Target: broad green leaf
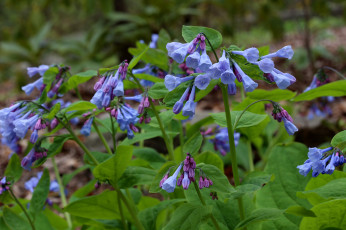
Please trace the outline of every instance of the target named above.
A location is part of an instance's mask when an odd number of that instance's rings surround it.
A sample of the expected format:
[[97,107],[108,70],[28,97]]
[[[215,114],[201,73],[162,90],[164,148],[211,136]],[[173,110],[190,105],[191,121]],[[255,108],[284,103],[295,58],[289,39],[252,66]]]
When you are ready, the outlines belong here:
[[148,46],[139,42],[137,42],[136,45],[138,47],[134,48],[129,48],[129,53],[133,54],[131,55],[137,56],[141,54],[145,49],[149,49],[142,55],[141,60],[147,63],[149,63],[158,67],[163,70],[169,71],[168,70],[168,59],[167,55],[165,51],[159,49],[147,48]]
[[43,212],[44,215],[46,216],[50,223],[53,228],[58,229],[67,229],[68,227],[66,220],[55,213],[49,209],[45,209]]
[[9,208],[7,207],[5,207],[3,211],[3,218],[6,224],[10,229],[15,230],[26,230],[31,229],[31,227],[28,221],[27,221],[20,216],[18,215]]
[[156,149],[144,147],[142,148],[135,148],[133,152],[133,155],[139,159],[142,159],[148,162],[153,168],[158,169],[166,162],[166,159],[155,150]]
[[316,217],[304,217],[301,222],[299,230],[301,230],[332,229],[346,229],[346,217],[345,219],[346,211],[346,199],[337,199],[339,200],[334,200],[327,202],[321,203],[313,207],[311,210],[315,213]]
[[112,183],[116,183],[118,180],[122,175],[126,169],[132,158],[133,147],[131,146],[118,146],[118,147],[115,154],[109,159],[95,167],[93,171],[93,175],[99,180],[102,181],[106,181],[108,180],[112,182]]
[[42,211],[49,193],[50,183],[49,173],[47,169],[45,169],[42,175],[40,180],[34,190],[34,191],[30,204],[29,212],[33,215]]
[[36,99],[36,103],[39,104],[44,104],[46,101],[48,97],[47,98],[47,94],[48,90],[47,92],[47,87],[46,87],[41,94],[41,95],[37,101]]
[[[136,134],[134,138],[130,139],[126,138],[120,145],[130,145],[134,143],[138,142],[142,140],[145,140],[160,136],[162,136],[162,132],[158,130],[159,131],[153,131],[141,133],[140,134]],[[168,135],[172,135],[174,136],[178,134],[177,132],[167,132],[166,130],[166,134]]]
[[142,52],[134,57],[133,57],[128,66],[128,69],[131,71],[137,64],[141,59],[146,52],[148,51],[149,47],[148,45]]
[[68,212],[72,215],[82,217],[93,219],[113,219],[120,218],[117,197],[117,192],[113,191],[107,191],[107,190],[98,195],[90,196],[80,199],[69,204],[69,205],[63,209]]
[[86,196],[91,193],[91,192],[95,190],[95,184],[98,182],[96,181],[98,180],[94,179],[90,181],[85,185],[74,192],[71,196],[69,200],[70,203],[80,199]]
[[216,166],[222,173],[224,171],[224,167],[222,159],[216,154],[212,152],[208,151],[207,151],[200,154],[195,157],[196,164],[203,163],[212,165]]
[[163,50],[165,52],[167,52],[166,46],[169,41],[171,40],[170,36],[166,30],[165,29],[161,29],[159,32],[159,35],[157,43],[157,48]]
[[315,213],[312,211],[305,208],[301,206],[292,206],[288,208],[285,210],[285,214],[286,213],[298,216],[309,217],[316,217]]
[[[306,160],[307,147],[299,143],[292,143],[287,145],[278,145],[274,147],[270,153],[268,163],[265,172],[272,175],[276,178],[267,184],[256,193],[256,204],[258,208],[275,208],[285,210],[290,207],[299,205],[310,210],[311,205],[305,200],[296,197],[296,191],[303,191],[311,176],[304,177],[299,174],[299,170],[295,167]],[[290,230],[297,229],[302,217],[285,214],[283,216],[269,222],[262,223],[261,229],[281,229]]]
[[[222,37],[221,33],[216,30],[210,28],[198,26],[186,26],[184,25],[182,29],[182,35],[184,39],[186,42],[190,42],[200,33],[204,33],[209,40],[213,48],[216,49],[222,44]],[[207,50],[209,50],[210,52],[211,49],[206,39],[205,43],[206,41]]]
[[259,52],[259,56],[263,56],[269,54],[270,50],[270,47],[267,45],[268,46],[264,46],[258,47]]
[[118,181],[119,188],[129,188],[134,186],[137,185],[151,184],[154,179],[156,175],[156,171],[148,168],[135,166],[128,166]]
[[49,88],[50,86],[50,84],[55,80],[56,76],[59,72],[59,68],[57,67],[51,67],[47,70],[46,70],[43,76],[43,83],[47,85]]
[[149,89],[148,94],[152,99],[160,99],[165,97],[168,92],[167,88],[166,88],[164,83],[162,82],[157,82]]
[[184,148],[183,146],[184,152],[189,153],[192,155],[195,155],[199,150],[202,144],[203,140],[203,138],[199,131],[197,132],[192,136],[184,143]]
[[243,196],[247,193],[251,193],[261,189],[262,187],[262,186],[251,184],[243,184],[238,186],[236,186],[234,191],[230,192],[230,196],[229,197],[233,199],[236,199]]
[[[317,177],[312,177],[309,181],[305,188],[305,194],[301,193],[303,192],[298,192],[297,195],[299,197],[303,196],[303,197],[308,199],[308,200],[312,205],[316,205],[323,202],[327,201],[327,199],[322,197],[318,194],[314,192],[308,192],[312,190],[317,190],[320,188],[325,186],[331,182],[337,180],[342,179],[346,179],[346,173],[344,172],[339,171],[335,170],[332,175],[326,174],[322,174]],[[338,191],[340,192],[342,193],[343,191]],[[305,158],[304,160],[301,162],[304,162]],[[337,191],[335,191],[335,192],[339,192]]]
[[242,182],[242,185],[247,184],[251,184],[260,186],[264,186],[270,181],[274,179],[272,175],[265,172],[259,171],[253,171],[246,175],[246,176]]
[[54,118],[55,116],[59,111],[61,107],[61,105],[59,101],[58,103],[57,103],[51,108],[49,113],[48,114],[44,114],[43,117],[44,118],[48,119],[50,120]]
[[183,230],[198,229],[198,227],[204,219],[205,218],[209,215],[209,210],[203,206],[199,204],[195,204],[187,203],[182,205],[177,209],[175,211],[171,219],[167,225],[162,229],[165,230]]
[[310,90],[299,95],[292,100],[294,101],[307,101],[326,96],[332,96],[337,97],[346,96],[346,80],[341,80],[333,82],[332,82]]
[[[296,95],[296,92],[293,92],[289,90],[283,90],[279,89],[269,90],[257,89],[252,92],[248,92],[247,95],[249,97],[252,99],[257,100],[265,99],[270,100],[276,101],[276,102],[284,100],[288,100],[292,98]],[[265,103],[269,103],[271,102],[267,102]]]
[[169,92],[167,91],[168,92],[166,96],[165,96],[163,101],[167,107],[173,107],[176,102],[180,99],[190,83],[191,83],[192,80],[185,82],[176,87],[175,89]]
[[230,184],[227,178],[222,171],[219,170],[216,166],[202,163],[201,163],[196,166],[200,168],[206,174],[208,178],[212,180],[213,184],[213,185],[209,187],[210,190],[222,193],[228,193],[234,190],[234,189]]
[[14,180],[14,182],[18,181],[20,178],[22,174],[23,169],[21,166],[21,162],[17,154],[13,153],[11,157],[9,162],[7,166],[4,174],[7,178],[7,180]]
[[157,193],[161,191],[161,188],[159,186],[160,182],[164,176],[168,171],[171,168],[178,165],[174,162],[170,161],[168,161],[160,168],[151,184],[149,192],[152,193]]
[[[268,115],[261,114],[257,114],[250,112],[246,111],[242,116],[238,122],[237,126],[235,128],[234,126],[236,121],[242,112],[243,111],[232,111],[231,113],[231,117],[232,125],[234,129],[248,127],[254,126],[262,122],[267,116]],[[227,127],[227,123],[225,114],[226,113],[223,112],[219,113],[214,113],[210,114],[217,124],[223,127]]]
[[87,165],[83,165],[85,166],[82,166],[73,171],[72,173],[64,174],[62,178],[62,182],[65,187],[72,179],[74,177],[81,172],[89,168],[89,166]]
[[42,210],[41,212],[37,212],[35,216],[35,223],[34,221],[35,229],[38,230],[54,230],[56,229],[52,227],[52,225],[49,220],[43,213]]
[[84,101],[79,101],[75,102],[70,105],[65,109],[64,110],[65,112],[74,111],[84,111],[93,109],[97,108],[96,105],[91,103],[92,102]]
[[[160,204],[161,201],[155,198],[148,196],[142,196],[141,192],[139,192],[140,198],[139,202],[137,206],[138,210],[141,211],[154,206]],[[137,189],[136,191],[138,191]]]
[[151,75],[147,74],[137,74],[133,75],[138,79],[141,79],[151,81],[155,83],[158,82],[164,82],[164,79]]
[[152,207],[147,208],[143,210],[138,213],[138,217],[141,222],[146,230],[150,230],[155,229],[156,221],[157,218],[160,212],[169,207],[177,203],[183,202],[185,200],[183,199],[174,199],[172,200],[167,200],[163,201],[156,205]]
[[[90,152],[99,163],[102,163],[112,157],[114,155],[109,155],[111,154],[96,151],[92,151]],[[90,155],[84,154],[83,159],[85,164],[89,165],[90,166],[96,166],[95,162],[88,156]]]
[[304,198],[308,198],[310,193],[314,193],[321,197],[325,199],[331,199],[329,198],[336,199],[342,199],[346,198],[346,178],[341,178],[339,179],[335,179],[330,181],[324,185],[315,189],[309,190],[303,192],[299,192],[298,196]]
[[5,222],[3,217],[0,217],[0,229],[5,230],[11,230],[9,227]]
[[246,218],[239,223],[236,227],[236,229],[240,229],[249,225],[252,224],[262,221],[271,220],[275,219],[279,217],[283,214],[284,211],[279,209],[271,208],[261,208],[252,212],[251,215]]
[[197,132],[200,132],[201,127],[205,125],[213,123],[213,121],[212,117],[208,116],[208,117],[202,119],[198,121],[190,126],[187,126],[187,129],[186,134],[187,138],[189,138]]
[[344,150],[346,147],[346,130],[345,130],[341,132],[339,132],[339,133],[335,135],[331,141],[331,145],[334,147],[336,147],[340,149],[340,150]]
[[[161,112],[159,115],[161,119],[162,123],[164,127],[168,125],[172,120],[175,114],[174,114],[172,110],[166,110],[168,111]],[[160,127],[158,122],[156,118],[157,117],[154,117],[149,124],[150,126],[159,128]]]
[[95,70],[89,70],[84,72],[78,73],[70,77],[67,82],[67,88],[66,86],[67,91],[75,88],[80,84],[81,84],[88,81],[93,77],[97,75],[97,71]]

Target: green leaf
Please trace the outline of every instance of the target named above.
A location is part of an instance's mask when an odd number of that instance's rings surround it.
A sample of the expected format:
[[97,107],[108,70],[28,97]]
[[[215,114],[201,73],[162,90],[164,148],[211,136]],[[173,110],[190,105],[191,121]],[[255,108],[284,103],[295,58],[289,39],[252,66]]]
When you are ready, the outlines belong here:
[[[266,119],[267,115],[261,114],[257,114],[250,112],[246,111],[242,116],[239,121],[236,127],[234,127],[236,119],[238,119],[238,118],[242,112],[243,111],[232,111],[231,114],[231,118],[232,124],[234,129],[248,127],[254,126],[260,123],[265,119]],[[219,113],[214,113],[210,114],[217,124],[223,127],[227,127],[227,123],[225,114],[226,113],[223,112]]]
[[346,147],[346,130],[345,130],[341,132],[339,132],[339,133],[335,135],[331,141],[331,145],[334,147],[336,147],[340,149],[340,150],[344,150]]
[[196,164],[203,163],[212,165],[216,166],[222,173],[224,171],[224,167],[222,159],[216,154],[210,151],[207,151],[200,154],[195,157]]
[[146,230],[151,230],[156,228],[156,220],[160,212],[167,208],[172,206],[176,204],[184,201],[186,199],[174,199],[172,200],[167,200],[163,201],[158,204],[154,206],[143,210],[138,213],[138,217],[141,222]]
[[[304,177],[299,174],[299,170],[295,167],[306,160],[306,152],[308,151],[307,147],[299,143],[292,143],[287,145],[276,145],[269,154],[269,160],[265,172],[274,175],[275,177],[274,181],[268,183],[256,193],[256,205],[260,208],[275,208],[285,210],[290,207],[299,205],[310,210],[311,205],[306,200],[297,198],[295,192],[304,190],[305,187],[311,176]],[[273,221],[262,223],[262,229],[282,229],[289,230],[297,229],[302,217],[285,214],[284,215]]]
[[259,52],[259,56],[263,56],[269,54],[270,50],[270,48],[267,44],[267,46],[262,46],[258,48]]
[[[164,127],[168,125],[172,120],[175,114],[174,114],[172,110],[166,110],[168,111],[161,112],[159,115],[161,119],[162,123]],[[159,128],[160,127],[156,117],[154,117],[149,124],[150,126]]]
[[51,108],[49,113],[48,114],[44,114],[43,117],[44,118],[48,119],[50,120],[54,118],[55,116],[59,111],[61,107],[61,105],[59,101],[58,103],[57,103]]
[[292,206],[288,208],[285,210],[285,214],[286,213],[298,216],[309,217],[316,217],[315,213],[312,211],[305,208],[301,206]]
[[264,186],[266,184],[270,181],[273,180],[273,176],[272,175],[265,172],[259,171],[253,171],[246,175],[246,176],[242,182],[242,185],[247,184],[251,184],[260,186]]
[[7,166],[4,174],[7,178],[7,180],[14,180],[14,182],[18,181],[20,178],[22,174],[23,169],[21,166],[21,162],[17,154],[12,154],[12,155],[9,162]]
[[302,198],[308,198],[310,193],[314,193],[321,197],[325,199],[330,199],[328,198],[337,199],[346,198],[346,178],[339,178],[341,179],[336,179],[332,180],[324,185],[315,189],[300,192],[296,195]]
[[[182,35],[184,39],[186,42],[190,42],[200,33],[204,33],[209,40],[213,48],[216,49],[222,44],[222,37],[221,33],[216,30],[210,28],[198,26],[187,26],[183,25],[182,31]],[[206,43],[207,49],[208,50],[210,51],[211,49],[206,39]]]
[[176,87],[175,89],[169,92],[167,90],[167,94],[164,98],[163,102],[169,107],[173,107],[176,102],[180,99],[190,83],[191,83],[191,79],[190,81],[185,82]]
[[46,70],[43,76],[43,83],[47,85],[49,88],[50,86],[50,84],[55,80],[56,76],[59,72],[59,68],[57,67],[51,67],[47,70]]
[[68,227],[67,222],[61,217],[49,209],[47,207],[43,212],[43,213],[46,217],[50,223],[53,228],[58,230],[59,229],[67,229]]
[[157,48],[163,50],[165,52],[167,52],[166,46],[169,41],[171,40],[170,36],[166,30],[162,29],[159,31],[159,35],[157,43]]
[[36,103],[39,104],[44,104],[46,102],[47,98],[47,87],[46,87],[41,94],[41,95],[37,101],[36,99]]
[[341,80],[333,82],[332,82],[310,90],[299,95],[292,100],[295,101],[307,101],[315,99],[320,97],[327,96],[332,96],[337,97],[346,96],[346,80]]
[[92,102],[84,101],[79,101],[75,102],[70,105],[66,108],[64,110],[65,112],[74,111],[84,111],[93,109],[97,108],[96,105],[91,103]]
[[151,184],[154,179],[157,173],[153,170],[148,168],[136,166],[130,166],[126,168],[126,169],[119,180],[118,181],[118,186],[121,188],[128,188],[132,187],[136,185],[140,185]]
[[159,82],[164,82],[164,79],[151,75],[147,74],[134,74],[134,76],[138,79],[149,80],[147,81],[156,82],[154,83]]
[[50,183],[49,173],[47,169],[44,169],[43,173],[40,180],[34,190],[34,191],[30,204],[29,212],[33,215],[43,210],[43,207],[45,203],[48,196],[49,191]]
[[[138,142],[142,140],[145,140],[160,136],[162,136],[162,132],[160,131],[152,131],[148,132],[142,133],[135,135],[135,137],[131,139],[126,138],[120,145],[130,145],[134,143]],[[170,135],[174,135],[174,136],[178,134],[177,132],[167,132],[166,130],[166,134]]]
[[279,217],[283,214],[283,210],[272,208],[259,208],[261,209],[254,210],[248,217],[243,220],[237,225],[235,229],[240,229],[249,225],[252,224],[262,221],[271,220],[275,219]]
[[128,69],[131,70],[136,66],[141,59],[144,54],[148,51],[149,47],[148,45],[142,52],[134,57],[133,57],[128,66]]
[[184,152],[189,153],[192,155],[195,155],[199,150],[202,144],[203,140],[203,138],[199,131],[197,132],[192,136],[184,143],[184,148],[183,146]]
[[[292,98],[296,95],[296,92],[293,92],[289,90],[283,90],[279,89],[269,90],[257,89],[252,92],[248,92],[247,95],[249,97],[252,99],[257,100],[265,99],[270,100],[276,101],[276,102],[284,100],[288,100]],[[265,103],[269,103],[271,102],[267,102]]]
[[337,199],[339,200],[334,200],[316,205],[310,210],[315,213],[316,217],[304,217],[300,225],[300,229],[303,230],[329,229],[346,229],[346,217],[345,219],[346,211],[346,199]]
[[177,165],[175,162],[169,161],[168,161],[160,168],[151,184],[149,192],[152,193],[157,193],[161,191],[161,188],[159,186],[160,182],[169,169],[170,168]]
[[206,89],[202,90],[199,90],[196,94],[196,96],[195,101],[197,102],[199,101],[212,91],[219,81],[220,80],[212,79],[210,83],[209,84]]
[[234,190],[234,189],[230,184],[227,178],[222,171],[219,170],[216,166],[207,164],[206,164],[201,163],[196,166],[199,167],[200,167],[205,174],[206,174],[208,178],[212,180],[213,184],[213,185],[208,188],[212,190],[213,191],[214,191],[222,193],[228,193]]
[[231,192],[229,197],[232,199],[236,199],[245,195],[245,194],[254,192],[261,189],[263,187],[261,186],[260,186],[252,184],[243,184],[238,186],[236,186],[234,191]]
[[5,206],[3,213],[3,218],[6,224],[10,229],[17,230],[26,230],[31,229],[31,227],[29,223],[24,219],[11,210],[10,208],[6,207]]
[[165,97],[168,92],[167,88],[166,88],[164,83],[162,82],[157,82],[149,89],[148,94],[152,99],[160,99]]
[[122,145],[117,148],[115,155],[113,156],[109,159],[95,167],[93,171],[93,174],[98,180],[103,181],[109,180],[113,183],[117,183],[118,180],[122,175],[126,169],[132,158],[133,147],[131,146],[124,146]]
[[69,205],[63,209],[68,212],[72,215],[93,219],[110,219],[120,218],[118,205],[117,198],[117,192],[113,191],[107,191],[107,190],[98,195],[90,196],[80,199],[69,204]]
[[187,203],[182,205],[177,209],[175,211],[171,219],[167,225],[162,229],[165,230],[183,230],[198,229],[199,226],[204,218],[209,215],[209,210],[203,206],[198,204],[195,204]]
[[156,149],[144,147],[142,148],[135,148],[133,152],[133,155],[138,158],[141,159],[145,160],[154,168],[159,169],[166,161],[167,160],[155,150]]
[[[111,155],[107,153],[99,152],[95,151],[91,151],[91,155],[93,155],[96,160],[100,163],[102,163],[112,157],[114,155]],[[95,162],[88,156],[90,155],[84,154],[83,159],[85,164],[86,164],[90,166],[96,166]]]
[[97,71],[95,70],[89,70],[84,72],[78,73],[70,77],[67,82],[67,91],[68,91],[77,87],[78,85],[88,81],[93,77],[97,75]]
[[166,52],[162,50],[158,49],[148,48],[148,45],[137,42],[136,45],[138,47],[134,48],[129,48],[129,53],[130,53],[135,56],[137,56],[141,54],[145,49],[149,49],[142,55],[141,60],[147,63],[149,63],[158,67],[163,70],[169,71],[168,70],[168,58]]
[[64,174],[62,178],[62,182],[65,187],[72,179],[74,177],[79,173],[89,168],[89,166],[87,165],[83,165],[85,166],[82,166],[73,171],[72,173]]
[[3,217],[0,217],[0,229],[3,230],[11,230],[7,225],[5,222]]

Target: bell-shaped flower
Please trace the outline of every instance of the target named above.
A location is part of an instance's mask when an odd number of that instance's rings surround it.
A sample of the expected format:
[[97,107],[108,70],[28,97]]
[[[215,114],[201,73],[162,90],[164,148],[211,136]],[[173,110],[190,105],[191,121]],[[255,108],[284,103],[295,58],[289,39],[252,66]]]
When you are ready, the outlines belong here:
[[308,159],[304,162],[305,163],[296,167],[299,169],[299,173],[304,176],[308,176],[307,175],[310,171],[312,167],[312,163],[310,159]]
[[41,65],[38,67],[28,67],[27,70],[27,74],[28,74],[30,78],[37,74],[40,74],[43,78],[44,73],[49,69],[49,66],[47,65]]
[[186,102],[184,108],[183,106],[182,114],[183,116],[187,116],[190,117],[194,116],[195,112],[195,110],[197,102],[194,102],[195,94],[195,85],[193,85],[188,101]]
[[[236,62],[233,62],[235,73],[237,73],[237,74],[235,74],[239,82],[243,82],[243,86],[245,91],[247,92],[251,92],[256,88],[258,87],[258,84],[252,80],[249,76],[247,76]],[[238,76],[237,75],[238,73]]]
[[259,58],[259,52],[257,48],[253,47],[251,48],[249,48],[243,51],[232,51],[232,53],[244,56],[248,62],[252,63],[257,61]]
[[201,56],[198,67],[201,71],[206,72],[207,72],[212,65],[212,63],[209,57],[206,52],[206,50],[204,50],[201,55]]
[[291,46],[289,45],[287,46],[286,46],[282,48],[274,53],[269,54],[267,55],[261,57],[263,58],[269,58],[278,57],[290,59],[293,57],[294,53],[294,52]]
[[39,90],[40,90],[43,85],[43,78],[39,78],[39,79],[32,83],[26,85],[22,87],[22,90],[28,95],[30,95],[35,88]]
[[196,69],[198,67],[201,56],[198,52],[195,52],[193,53],[186,58],[186,66],[190,68]]
[[120,96],[124,96],[124,85],[122,80],[120,78],[117,85],[114,89],[113,92],[114,95],[119,97]]
[[92,117],[87,120],[85,122],[81,130],[80,131],[81,134],[85,136],[89,136],[91,131],[91,126],[94,119],[94,117]]
[[258,62],[254,63],[255,64],[259,66],[260,70],[264,72],[265,73],[271,73],[273,71],[274,67],[274,63],[271,59],[267,58],[266,58],[264,59],[263,59]]
[[184,172],[184,177],[182,181],[182,185],[183,189],[187,190],[191,182],[190,180],[187,172]]
[[190,87],[188,87],[183,94],[181,98],[177,101],[173,107],[173,111],[175,114],[179,114],[181,111],[184,105],[184,101],[185,101],[190,89]]
[[207,88],[211,80],[211,76],[210,73],[205,73],[207,74],[202,74],[197,76],[195,79],[194,83],[197,88],[201,90],[203,90]]
[[237,90],[235,82],[230,82],[232,83],[227,84],[227,91],[229,95],[235,95]]
[[169,193],[170,193],[174,192],[176,185],[176,183],[177,179],[176,179],[182,167],[182,164],[179,165],[179,166],[172,176],[171,176],[167,179],[166,179],[162,185],[162,189]]
[[182,78],[171,75],[166,75],[165,78],[164,83],[169,92],[173,90],[182,83],[193,79],[194,78],[193,76],[187,77]]
[[294,124],[284,117],[283,119],[285,128],[287,132],[289,135],[293,135],[297,130],[298,132],[298,129]]

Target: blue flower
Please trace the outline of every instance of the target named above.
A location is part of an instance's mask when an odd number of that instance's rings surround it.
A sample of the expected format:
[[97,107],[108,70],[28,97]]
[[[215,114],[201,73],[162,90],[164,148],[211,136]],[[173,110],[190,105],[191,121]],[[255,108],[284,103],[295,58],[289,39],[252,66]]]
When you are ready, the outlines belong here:
[[183,108],[182,115],[185,116],[190,116],[188,117],[194,116],[195,112],[195,110],[197,102],[194,102],[195,94],[195,85],[193,85],[188,101],[186,102],[184,107]]
[[259,58],[259,52],[257,48],[251,47],[253,48],[249,48],[243,51],[232,51],[232,53],[244,56],[248,62],[252,63],[257,61]]
[[261,70],[265,73],[271,73],[273,71],[274,67],[274,63],[271,59],[267,58],[262,59],[259,62],[253,63],[258,65],[260,69]]
[[282,48],[274,53],[269,54],[264,56],[261,57],[263,58],[269,58],[278,57],[290,59],[293,57],[294,53],[294,52],[290,45],[288,46],[286,46]]
[[41,65],[38,67],[28,67],[27,70],[27,74],[28,74],[30,78],[37,74],[40,74],[43,78],[44,73],[49,69],[49,66],[47,65]]
[[283,117],[284,125],[286,130],[289,135],[293,135],[297,130],[298,132],[298,129],[292,122],[287,119],[288,118]]
[[30,171],[31,169],[31,167],[33,163],[36,160],[35,155],[35,151],[33,147],[32,150],[23,158],[21,162],[21,166],[25,169]]
[[174,174],[164,181],[162,185],[162,190],[163,188],[166,192],[170,193],[174,192],[176,185],[176,179],[182,167],[182,164],[180,164],[176,171],[175,170]]
[[189,186],[191,182],[189,178],[189,176],[187,172],[184,172],[184,176],[182,181],[182,185],[183,189],[186,189],[184,190],[188,189]]
[[40,78],[34,82],[26,85],[22,87],[22,90],[28,95],[30,95],[35,88],[39,90],[41,90],[44,85],[43,82],[43,77]]
[[179,114],[181,111],[184,105],[184,101],[185,101],[190,89],[190,87],[188,87],[183,94],[181,98],[177,101],[173,107],[173,111],[175,114]]
[[246,75],[236,62],[233,62],[235,72],[235,76],[236,76],[239,82],[243,82],[243,85],[245,92],[251,92],[256,88],[258,87],[258,84],[252,80],[249,76]]
[[81,130],[80,131],[81,134],[85,136],[89,136],[91,131],[91,126],[94,119],[94,117],[92,117],[87,120],[85,122]]
[[299,169],[299,173],[304,176],[308,176],[307,175],[310,171],[312,167],[312,161],[311,163],[310,159],[307,159],[304,163],[303,165],[300,165],[296,167]]
[[211,80],[211,76],[210,73],[205,73],[207,74],[202,74],[197,76],[195,79],[194,83],[198,89],[203,90],[207,88]]
[[227,90],[229,95],[235,95],[237,90],[235,82],[231,82],[230,84],[227,84]]

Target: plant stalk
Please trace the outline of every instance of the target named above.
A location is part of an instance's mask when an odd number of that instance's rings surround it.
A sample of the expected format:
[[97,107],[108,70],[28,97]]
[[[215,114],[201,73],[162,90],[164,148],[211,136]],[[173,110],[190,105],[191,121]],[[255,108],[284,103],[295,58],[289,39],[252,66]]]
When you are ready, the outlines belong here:
[[113,122],[113,118],[111,114],[109,112],[111,122],[112,130],[112,134],[111,132],[112,136],[113,144],[113,150],[115,154],[116,151],[116,130]]
[[94,120],[92,124],[100,139],[103,144],[104,145],[106,149],[109,154],[113,154],[112,151],[109,146],[103,135],[100,131],[95,121]]
[[118,198],[118,204],[121,218],[122,224],[125,230],[128,230],[128,228],[124,215],[122,207],[121,200],[120,196],[116,197]]
[[[62,180],[60,176],[59,170],[54,157],[52,157],[52,162],[56,179],[59,185],[60,194],[61,198],[61,201],[64,209],[67,205],[67,201],[64,190],[64,186],[62,182]],[[69,229],[72,229],[72,222],[70,214],[66,212],[64,212],[64,213],[68,226]]]

